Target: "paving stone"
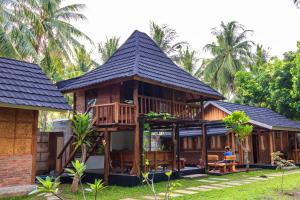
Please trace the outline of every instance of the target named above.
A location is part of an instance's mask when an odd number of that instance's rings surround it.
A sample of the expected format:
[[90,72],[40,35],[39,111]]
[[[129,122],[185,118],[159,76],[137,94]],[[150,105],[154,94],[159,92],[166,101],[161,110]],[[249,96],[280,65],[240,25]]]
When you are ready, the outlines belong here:
[[155,196],[143,196],[142,198],[146,200],[161,200],[164,198],[156,197],[156,199],[153,197]]
[[186,190],[199,191],[207,190],[207,191],[211,189],[207,189],[198,187],[188,187],[190,188],[186,188]]
[[199,188],[213,189],[222,189],[222,188],[208,185],[202,185],[204,186],[199,186]]
[[[181,194],[171,193],[171,195],[169,196],[176,198],[174,197],[179,197],[183,195]],[[165,196],[165,194],[166,193],[162,192],[157,195],[161,196]]]
[[188,195],[193,194],[197,194],[197,192],[190,191],[186,190],[176,190],[173,192],[177,193],[188,194]]
[[204,179],[201,179],[196,181],[207,183],[216,183],[218,181]]
[[250,177],[247,179],[256,180],[264,180],[264,178],[258,177]]
[[224,187],[223,188],[233,187],[231,185],[219,184],[211,184],[211,186],[222,187],[220,188]]
[[191,179],[197,179],[209,176],[206,174],[192,174],[190,175],[186,175],[182,176],[182,178]]
[[138,200],[134,198],[126,198],[124,199],[120,199],[123,200]]
[[208,178],[211,180],[224,181],[228,181],[230,179],[222,178]]
[[242,183],[232,182],[224,182],[224,184],[228,185],[239,186],[244,185]]

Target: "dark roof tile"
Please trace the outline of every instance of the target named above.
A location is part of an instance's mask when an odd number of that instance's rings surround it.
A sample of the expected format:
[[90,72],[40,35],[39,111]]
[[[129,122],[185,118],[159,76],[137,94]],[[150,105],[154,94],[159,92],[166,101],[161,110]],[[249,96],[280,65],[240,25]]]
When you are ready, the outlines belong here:
[[72,108],[67,104],[65,99],[59,90],[52,83],[48,77],[44,74],[39,66],[35,64],[24,62],[6,58],[0,58],[0,104],[8,104],[22,106],[27,106],[48,109],[57,109],[68,110]]
[[67,91],[74,90],[101,83],[110,80],[118,78],[137,76],[143,78],[155,81],[160,83],[178,87],[184,89],[188,89],[197,92],[206,94],[212,97],[212,99],[223,99],[222,95],[210,87],[194,77],[181,68],[174,64],[172,60],[164,53],[148,35],[139,31],[135,31],[127,40],[106,63],[80,77],[60,82],[58,86],[61,91]]

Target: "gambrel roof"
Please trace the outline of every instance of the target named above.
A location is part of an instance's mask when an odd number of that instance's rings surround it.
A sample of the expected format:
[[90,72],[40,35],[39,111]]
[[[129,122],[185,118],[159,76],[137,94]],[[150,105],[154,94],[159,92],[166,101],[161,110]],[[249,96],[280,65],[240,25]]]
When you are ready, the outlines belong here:
[[243,111],[251,118],[250,123],[262,127],[272,130],[280,130],[295,131],[299,131],[300,133],[300,122],[291,120],[282,115],[279,114],[270,109],[267,108],[250,106],[238,104],[225,102],[223,101],[210,101],[205,104],[205,107],[209,106],[207,105],[212,105],[218,108],[228,114],[230,114],[235,111],[238,110]]
[[0,58],[0,106],[10,107],[29,108],[33,109],[58,110],[70,110],[71,108],[67,103],[65,99],[61,93],[53,83],[50,80],[42,71],[38,65],[26,62],[5,58]]
[[135,30],[134,32],[109,60],[104,64],[80,77],[60,82],[58,86],[61,91],[67,92],[98,84],[115,79],[124,78],[137,78],[137,80],[147,80],[162,84],[167,86],[174,87],[195,92],[206,97],[209,99],[223,99],[222,95],[187,72],[175,64],[156,44],[147,34]]

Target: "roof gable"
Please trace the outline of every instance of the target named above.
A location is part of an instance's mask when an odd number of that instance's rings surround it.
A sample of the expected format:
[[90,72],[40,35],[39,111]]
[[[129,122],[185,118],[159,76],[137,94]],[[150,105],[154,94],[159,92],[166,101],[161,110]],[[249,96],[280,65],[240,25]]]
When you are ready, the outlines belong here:
[[0,58],[0,106],[11,107],[19,107],[25,108],[30,107],[31,109],[35,108],[46,109],[59,109],[67,110],[71,108],[67,103],[60,91],[56,88],[45,74],[44,74],[39,66],[35,64],[24,62],[6,58]]
[[232,103],[230,103],[222,101],[210,101],[204,106],[212,105],[218,108],[228,114],[230,114],[235,111],[238,110],[244,111],[250,118],[250,123],[259,126],[272,130],[283,130],[300,131],[300,123],[296,121],[291,120],[282,115],[279,114],[270,109],[266,108],[250,106]]
[[91,71],[80,77],[64,81],[59,83],[58,86],[62,91],[70,91],[98,84],[110,80],[118,78],[135,77],[139,77],[143,79],[147,79],[155,82],[190,90],[204,95],[211,96],[211,99],[223,99],[222,95],[210,87],[194,77],[184,70],[173,63],[173,62],[156,44],[147,34],[137,31],[135,31],[127,40],[107,62],[101,66]]

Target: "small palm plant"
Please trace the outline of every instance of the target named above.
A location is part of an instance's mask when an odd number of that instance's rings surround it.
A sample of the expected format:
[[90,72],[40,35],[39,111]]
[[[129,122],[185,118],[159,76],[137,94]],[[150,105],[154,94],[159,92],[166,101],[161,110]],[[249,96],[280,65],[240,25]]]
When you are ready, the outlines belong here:
[[35,190],[30,193],[29,194],[29,195],[38,194],[38,196],[43,196],[47,198],[48,197],[52,195],[53,195],[59,199],[63,200],[63,198],[58,195],[58,190],[59,192],[58,186],[59,188],[60,183],[58,180],[58,178],[54,179],[48,176],[45,179],[45,180],[39,177],[37,177],[39,184]]
[[94,132],[93,125],[91,122],[91,118],[89,114],[87,113],[83,113],[85,114],[76,114],[72,120],[73,124],[72,128],[76,139],[75,143],[75,149],[79,149],[77,148],[81,147],[82,154],[81,157],[81,162],[85,163],[87,155],[87,146],[89,146],[90,145],[87,139],[89,135],[90,135]]
[[104,182],[100,179],[95,179],[95,180],[94,184],[88,183],[89,186],[90,187],[85,190],[94,194],[94,199],[96,200],[97,198],[98,193],[104,188],[103,183]]
[[73,192],[77,192],[78,190],[78,184],[80,183],[82,189],[84,200],[85,198],[85,196],[82,184],[81,179],[86,169],[86,165],[82,162],[80,162],[77,160],[74,162],[72,162],[72,165],[74,169],[68,169],[70,168],[65,169],[68,173],[69,175],[73,177],[73,181],[71,187],[71,191]]

